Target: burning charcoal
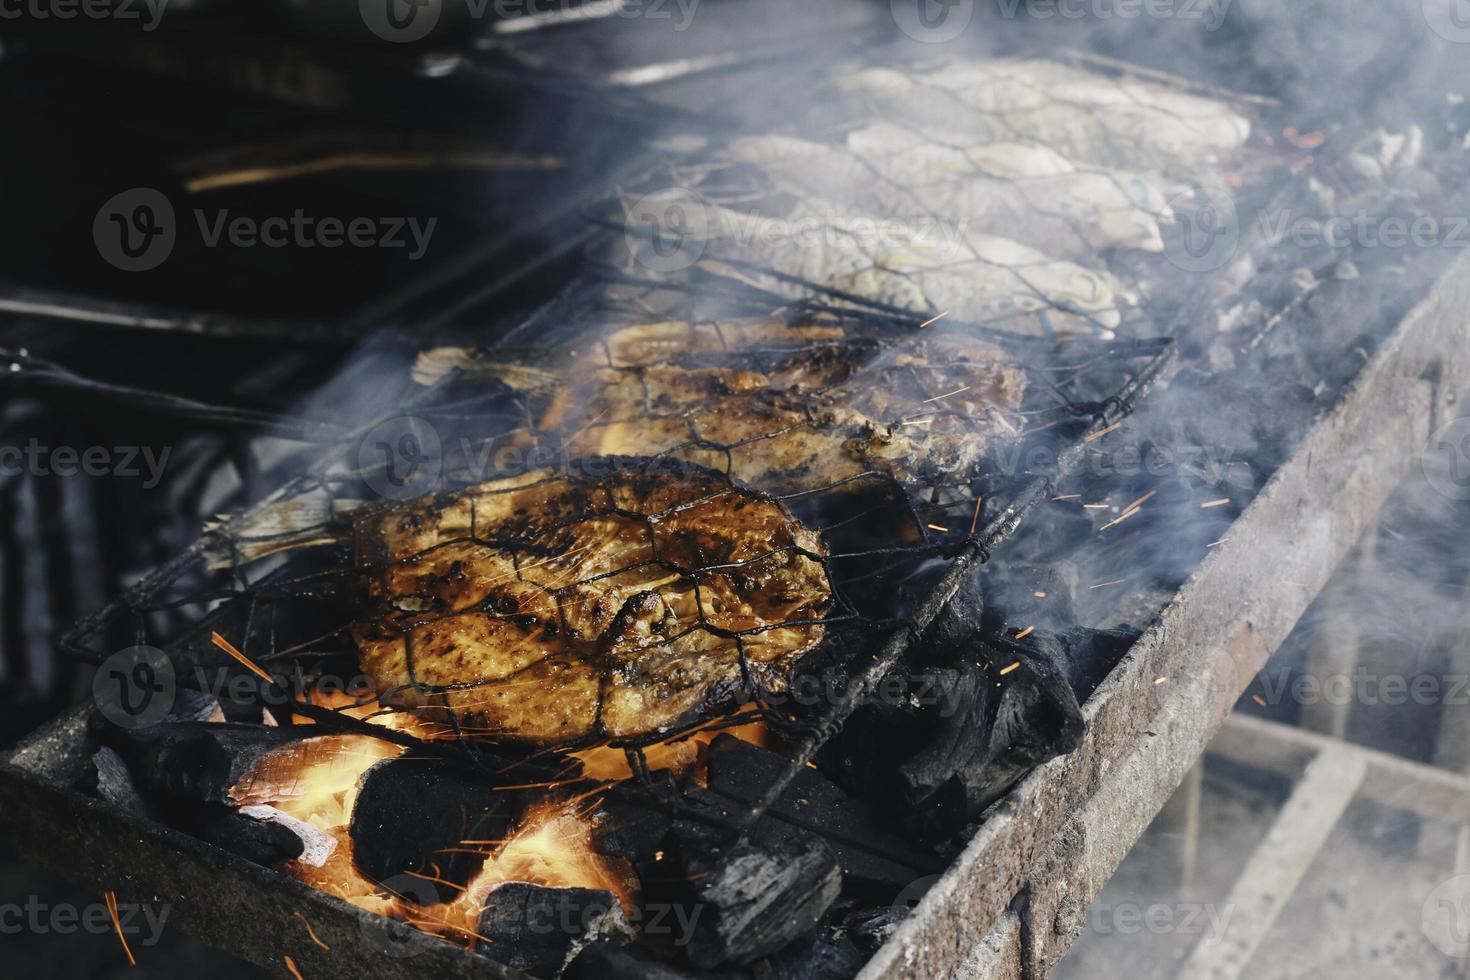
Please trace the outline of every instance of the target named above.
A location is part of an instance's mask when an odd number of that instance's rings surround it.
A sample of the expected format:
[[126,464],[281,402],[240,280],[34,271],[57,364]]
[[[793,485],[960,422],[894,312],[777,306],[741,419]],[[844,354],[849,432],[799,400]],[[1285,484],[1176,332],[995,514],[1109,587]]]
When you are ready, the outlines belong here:
[[503,839],[521,804],[521,794],[499,790],[488,782],[485,775],[440,760],[420,757],[406,757],[375,764],[362,776],[350,826],[355,864],[369,878],[381,881],[406,873],[425,875],[463,887],[483,863],[482,857],[461,841]]
[[[857,882],[895,890],[922,875],[933,859],[913,853],[910,846],[886,829],[886,823],[876,809],[849,796],[816,770],[807,767],[796,779],[757,827],[756,838],[766,841],[780,835],[776,824],[798,828],[821,836],[838,860],[847,883]],[[721,735],[711,745],[708,769],[708,790],[730,799],[747,803],[758,799],[785,766],[782,756],[728,735]]]
[[746,840],[709,846],[707,837],[695,836],[679,842],[679,855],[667,864],[680,866],[681,873],[644,881],[648,901],[681,903],[694,912],[684,953],[690,962],[704,969],[729,965],[743,966],[772,954],[814,927],[841,892],[841,871],[830,849],[815,837],[806,835],[776,842]]
[[[1078,747],[1083,729],[1081,711],[1068,679],[1048,656],[1035,654],[1032,648],[1006,643],[993,651],[998,654],[988,672],[966,666],[957,698],[950,698],[928,746],[899,768],[899,781],[911,805],[909,825],[930,836],[944,836],[975,817],[1032,767]],[[1003,677],[999,670],[1011,670]]]
[[887,905],[857,910],[849,915],[843,923],[847,934],[863,953],[870,956],[889,940],[910,912],[909,908],[902,905]]
[[175,692],[174,705],[165,720],[170,723],[206,722],[213,720],[224,721],[225,717],[221,701],[207,693],[186,688],[180,688]]
[[863,799],[894,810],[905,804],[895,778],[899,766],[925,748],[935,738],[934,730],[966,703],[988,698],[991,692],[975,678],[967,681],[963,671],[951,668],[934,668],[905,675],[897,670],[889,679],[899,679],[904,694],[899,698],[881,697],[863,706],[819,755],[822,767],[842,788]]
[[887,698],[864,707],[823,753],[823,760],[844,786],[868,799],[901,801],[905,822],[913,829],[931,840],[945,839],[973,819],[1032,767],[1075,748],[1082,734],[1082,716],[1073,684],[1090,690],[1099,675],[1094,670],[1112,635],[1077,631],[1063,638],[1037,631],[1023,645],[1005,638],[973,643],[956,654],[961,666],[916,672],[909,680],[908,697],[895,702]]
[[[1079,700],[1090,694],[1132,644],[1136,634],[1128,630],[1101,631],[1074,629],[1062,634],[1034,632],[1024,644],[1001,638],[981,645],[992,669],[982,675],[984,700],[994,706],[987,715],[985,747],[952,773],[957,782],[947,787],[949,804],[915,809],[910,826],[933,833],[944,833],[977,816],[1035,766],[1077,748],[1084,730]],[[957,753],[935,752],[932,745],[900,768],[908,792],[920,797],[931,790],[942,796],[945,789],[934,778],[951,765]],[[961,698],[948,701],[955,718],[963,711]],[[955,728],[945,723],[940,729],[952,736]],[[953,792],[962,785],[962,797]]]
[[269,866],[285,860],[294,860],[303,853],[304,843],[292,830],[280,824],[261,821],[245,816],[228,806],[206,803],[191,805],[187,804],[177,813],[175,822],[193,835],[255,863]]
[[1008,682],[997,682],[994,674],[978,665],[968,664],[960,669],[943,673],[942,700],[935,705],[928,705],[932,727],[923,748],[898,767],[899,783],[908,802],[914,806],[922,806],[951,778],[978,757],[983,757],[991,741],[1000,693]]
[[102,730],[103,741],[113,746],[128,763],[136,786],[147,796],[219,803],[231,802],[231,789],[267,757],[304,740],[301,729],[276,729],[253,725],[218,723],[168,723],[127,731],[108,726]]
[[[955,654],[969,651],[979,636],[989,635],[1008,622],[1022,622],[1043,629],[1063,630],[1075,624],[1076,568],[1061,558],[1073,545],[1068,541],[1057,555],[1039,555],[1047,563],[1007,562],[985,567],[983,574],[969,576],[925,633],[924,645],[931,653],[935,665],[952,662]],[[1057,532],[1056,524],[1076,516],[1083,539],[1094,533],[1091,520],[1064,512],[1049,522],[1047,538],[1068,537]],[[933,584],[928,576],[920,580],[921,592]]]
[[819,929],[793,942],[777,953],[754,964],[751,970],[755,980],[849,980],[858,974],[866,957],[848,937],[832,935],[828,930]]
[[622,858],[638,863],[652,860],[673,824],[668,807],[669,800],[678,795],[678,788],[669,772],[662,770],[654,774],[654,784],[645,786],[635,780],[625,781],[603,795],[603,802],[593,816],[593,848],[604,856]]
[[96,786],[91,787],[98,797],[126,811],[140,815],[148,815],[152,810],[135,788],[132,777],[125,762],[117,752],[107,747],[101,747],[92,758]]
[[240,814],[249,818],[279,825],[289,830],[301,841],[303,849],[297,859],[303,864],[313,867],[323,867],[338,845],[337,838],[332,834],[268,805],[257,804],[239,807]]
[[553,888],[513,881],[492,890],[479,923],[477,950],[486,957],[541,978],[559,977],[565,965],[589,943],[609,940],[630,942],[635,933],[624,917],[618,898],[610,891],[579,888]]
[[[1080,700],[1089,695],[1135,638],[1130,631],[1094,631],[1071,627],[1073,583],[1065,570],[1018,564],[969,578],[925,635],[928,661],[937,665],[890,676],[903,684],[903,697],[882,697],[866,704],[821,754],[824,767],[846,789],[867,800],[900,808],[907,825],[928,839],[943,840],[974,819],[1031,767],[1075,749],[1082,732]],[[1009,639],[1005,633],[1020,621],[1037,627],[1022,645]]]
[[694,972],[677,967],[658,958],[651,952],[636,946],[628,946],[606,941],[598,941],[587,946],[568,966],[563,976],[564,980],[748,980],[749,975],[742,971],[724,969]]

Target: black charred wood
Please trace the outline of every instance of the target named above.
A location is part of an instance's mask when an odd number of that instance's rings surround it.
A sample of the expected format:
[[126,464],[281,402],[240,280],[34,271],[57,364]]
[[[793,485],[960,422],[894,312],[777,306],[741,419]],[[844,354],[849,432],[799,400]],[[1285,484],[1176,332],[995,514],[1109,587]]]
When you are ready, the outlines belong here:
[[521,792],[500,790],[481,772],[438,759],[412,755],[377,763],[362,775],[349,829],[357,869],[377,882],[403,875],[425,875],[453,885],[465,886],[483,863],[483,855],[464,840],[502,840],[525,802]]
[[167,822],[207,842],[256,863],[269,866],[302,855],[304,842],[288,828],[242,816],[228,800],[228,787],[234,783],[235,757],[253,760],[300,739],[264,728],[273,738],[258,740],[241,731],[222,732],[220,740],[200,728],[227,729],[234,726],[179,724],[121,733],[129,737],[117,743],[135,753],[131,761],[109,746],[100,747],[92,757],[94,781],[88,789],[110,803],[135,814]]
[[183,804],[171,813],[172,821],[194,836],[255,863],[268,866],[298,857],[303,853],[304,844],[296,834],[285,826],[244,816],[229,806],[208,803]]
[[799,938],[775,954],[752,965],[751,972],[755,980],[850,980],[858,974],[867,958],[849,938],[819,928],[808,935]]
[[655,854],[663,845],[672,825],[671,801],[679,795],[679,789],[672,776],[666,769],[653,774],[653,781],[647,786],[636,780],[627,780],[603,794],[602,803],[592,817],[592,842],[594,849],[605,856],[625,859],[638,864],[653,860]]
[[499,962],[541,978],[558,978],[568,961],[591,942],[630,942],[635,935],[624,915],[617,897],[610,891],[579,888],[551,888],[529,883],[513,882],[496,887],[489,895],[478,926],[477,952]]
[[179,688],[174,694],[174,704],[166,719],[170,723],[206,722],[215,717],[224,715],[224,707],[220,700],[210,694],[186,688]]
[[83,787],[101,799],[128,812],[142,816],[154,816],[154,810],[140,795],[134,784],[131,772],[122,757],[113,749],[103,746],[93,754],[90,785]]
[[980,814],[1022,775],[1038,764],[1076,749],[1084,729],[1080,707],[1065,675],[1051,658],[1019,644],[1005,642],[992,649],[994,658],[984,669],[969,665],[963,668],[952,693],[943,697],[933,737],[926,747],[898,768],[900,785],[911,805],[909,826],[929,836],[945,836]]
[[126,761],[135,786],[145,797],[220,803],[230,803],[230,790],[267,756],[321,733],[299,728],[278,728],[241,724],[187,722],[162,724],[130,730],[106,724],[99,733],[103,743],[115,749]]
[[[1081,701],[1087,697],[1136,638],[1132,631],[1095,631],[1076,628],[1072,599],[1075,583],[1064,567],[998,563],[966,581],[928,631],[908,671],[895,671],[825,750],[820,763],[847,791],[895,811],[920,836],[936,843],[947,839],[973,820],[1032,767],[1075,748],[1082,734]],[[1037,627],[1022,643],[1007,634],[1017,622]]]
[[659,864],[670,866],[664,873],[644,880],[646,903],[678,903],[688,910],[690,927],[681,951],[694,966],[706,969],[725,966],[744,966],[773,954],[815,927],[840,893],[843,879],[835,856],[820,839],[806,834],[779,841],[742,839],[732,844],[711,842],[706,833],[697,833],[678,840],[673,858]]
[[644,948],[599,940],[589,945],[578,954],[563,974],[564,980],[750,980],[750,973],[733,969],[705,970],[697,971],[668,962]]
[[871,956],[888,941],[910,912],[910,908],[903,905],[887,905],[856,910],[849,914],[843,924],[847,935],[865,955]]
[[[755,838],[768,841],[790,838],[792,829],[820,836],[836,856],[847,886],[866,886],[886,893],[900,889],[916,878],[938,869],[933,856],[915,852],[913,848],[888,828],[892,825],[876,808],[852,797],[815,769],[805,769],[753,830]],[[711,745],[708,762],[708,792],[738,803],[754,802],[781,771],[782,756],[729,735],[721,735]]]
[[[1084,731],[1078,692],[1088,693],[1126,647],[1131,634],[1072,630],[1058,635],[1039,629],[1020,643],[994,631],[990,611],[976,605],[955,609],[942,634],[952,666],[927,668],[889,677],[898,682],[899,696],[892,696],[892,684],[879,689],[890,693],[871,700],[827,747],[821,762],[843,787],[865,799],[892,808],[911,830],[930,842],[943,842],[976,818],[1020,777],[1040,763],[1075,749]],[[978,618],[982,628],[967,634]]]

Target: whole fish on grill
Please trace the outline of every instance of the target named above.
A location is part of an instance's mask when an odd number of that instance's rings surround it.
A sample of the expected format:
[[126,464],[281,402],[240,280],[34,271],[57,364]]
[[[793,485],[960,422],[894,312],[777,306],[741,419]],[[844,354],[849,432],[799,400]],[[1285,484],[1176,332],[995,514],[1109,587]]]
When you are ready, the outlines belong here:
[[733,486],[719,474],[681,462],[606,457],[581,461],[577,476],[540,471],[367,511],[356,516],[353,529],[356,566],[366,579],[371,615],[353,627],[363,669],[374,678],[385,702],[421,709],[468,732],[546,743],[596,736],[629,737],[666,730],[732,694],[744,677],[770,691],[782,690],[792,665],[823,638],[822,618],[831,596],[820,538],[767,498]]
[[998,347],[962,332],[933,327],[899,344],[880,345],[825,326],[785,327],[754,321],[714,324],[658,323],[622,329],[563,369],[569,382],[557,390],[539,425],[543,430],[560,435],[567,456],[617,454],[666,455],[723,471],[742,483],[780,494],[831,485],[869,473],[885,474],[903,482],[966,479],[996,442],[1014,437],[1017,428],[1006,417],[1016,412],[1026,389],[1027,377],[1013,359]]
[[730,142],[725,154],[735,162],[754,168],[778,191],[802,198],[825,198],[856,206],[878,216],[913,219],[936,215],[977,232],[1002,235],[1054,256],[1092,259],[1101,248],[1120,247],[1158,253],[1164,248],[1159,222],[1171,220],[1169,186],[1153,175],[1079,166],[1046,146],[1011,143],[979,143],[959,133],[922,135],[900,125],[879,122],[849,134],[842,146],[777,135],[743,137]]
[[1198,168],[1219,162],[1246,142],[1251,132],[1251,121],[1222,101],[1131,77],[1117,78],[1044,59],[954,60],[911,68],[838,69],[833,75],[836,86],[855,100],[858,112],[931,135],[962,133],[972,142],[1034,143],[1046,146],[1081,164],[1159,172],[1182,177],[1196,177]]
[[[917,313],[946,312],[965,320],[1021,334],[1082,334],[1110,337],[1123,318],[1119,305],[1135,299],[1112,274],[1053,257],[1008,238],[976,232],[944,219],[904,220],[868,216],[822,200],[801,200],[777,216],[744,212],[710,202],[689,191],[675,187],[646,197],[650,210],[681,215],[677,244],[705,272],[752,284],[768,292],[791,298],[809,297],[814,290],[833,303],[848,306],[850,296]],[[628,235],[634,263],[657,268],[657,251],[669,244]]]

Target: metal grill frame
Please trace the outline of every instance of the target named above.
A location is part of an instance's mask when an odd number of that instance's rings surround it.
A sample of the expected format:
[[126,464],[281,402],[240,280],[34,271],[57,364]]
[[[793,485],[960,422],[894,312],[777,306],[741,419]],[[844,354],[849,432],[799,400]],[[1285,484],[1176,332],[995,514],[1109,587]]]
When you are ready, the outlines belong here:
[[[1086,907],[1203,751],[1242,691],[1290,631],[1470,384],[1470,351],[1463,343],[1463,310],[1470,307],[1470,255],[1450,265],[1236,522],[1227,542],[1214,550],[1084,707],[1087,723],[1083,747],[1038,769],[994,807],[974,839],[862,973],[864,980],[893,977],[1018,978],[1044,976],[1081,932]],[[88,764],[83,752],[89,705],[44,728],[0,761],[1,822],[27,857],[73,880],[115,889],[127,900],[176,903],[181,927],[203,940],[267,966],[289,954],[308,976],[502,978],[514,975],[479,957],[403,927],[396,954],[375,949],[369,938],[383,934],[382,919],[164,826],[143,822],[72,788]],[[300,910],[332,951],[318,949],[294,914]]]
[[[1470,384],[1470,356],[1460,342],[1458,312],[1470,305],[1469,256],[1456,263],[1404,321],[1233,526],[1230,541],[1214,550],[1084,708],[1088,724],[1082,748],[1040,768],[993,808],[976,837],[861,975],[869,978],[897,976],[1032,977],[1046,974],[1081,930],[1084,909],[1189,769],[1250,679],[1286,636],[1427,441],[1459,391]],[[271,967],[288,954],[309,976],[500,977],[520,975],[406,927],[390,928],[403,939],[391,954],[374,947],[370,938],[384,931],[384,920],[164,826],[142,821],[72,788],[84,771],[88,706],[66,715],[0,758],[0,821],[28,856],[75,880],[116,889],[125,901],[179,902],[181,927],[204,940]],[[1294,530],[1304,537],[1290,583],[1281,578],[1282,551],[1261,543],[1291,541]],[[299,911],[332,950],[320,950],[295,916]],[[174,567],[172,563],[147,581],[160,583]]]

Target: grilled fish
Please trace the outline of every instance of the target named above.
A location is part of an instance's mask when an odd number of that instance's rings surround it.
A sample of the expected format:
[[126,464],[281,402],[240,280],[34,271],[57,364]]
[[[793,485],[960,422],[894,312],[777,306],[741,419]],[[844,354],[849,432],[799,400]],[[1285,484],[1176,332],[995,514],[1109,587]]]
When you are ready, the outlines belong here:
[[[1022,334],[1080,334],[1109,336],[1122,320],[1119,305],[1134,299],[1113,275],[1052,257],[1007,238],[979,233],[940,219],[913,221],[868,217],[822,201],[802,200],[781,216],[751,214],[709,203],[681,189],[651,195],[660,210],[676,210],[688,218],[685,240],[705,272],[748,282],[775,294],[797,299],[812,294],[808,282],[826,290],[857,297],[916,312],[949,312],[959,318]],[[634,248],[653,246],[629,237]]]
[[1252,123],[1223,102],[1132,78],[1115,78],[1044,59],[954,60],[920,70],[877,68],[837,71],[835,85],[880,117],[923,133],[964,133],[972,143],[1001,141],[1044,145],[1079,163],[1190,176],[1198,167],[1217,162],[1248,140]]
[[1005,236],[1054,256],[1087,259],[1106,246],[1157,252],[1164,250],[1159,223],[1171,219],[1168,187],[1153,175],[1077,166],[1061,154],[1044,146],[1009,143],[979,143],[958,134],[924,136],[897,125],[878,123],[849,134],[843,146],[773,135],[746,137],[732,141],[726,152],[732,160],[756,168],[778,191],[806,199],[825,198],[858,206],[878,216],[911,219],[937,214],[978,232]]
[[665,454],[725,472],[739,482],[778,494],[810,490],[874,472],[912,483],[938,474],[962,481],[996,440],[1015,433],[1005,416],[1019,408],[1027,378],[1011,357],[995,346],[957,332],[932,329],[900,346],[880,348],[822,326],[792,327],[746,322],[711,324],[658,323],[625,329],[610,336],[598,364],[565,369],[571,382],[558,391],[540,421],[541,429],[561,434],[568,455]]
[[453,722],[464,731],[542,743],[560,743],[588,737],[629,737],[666,730],[734,691],[745,675],[768,691],[782,690],[791,666],[823,638],[821,619],[831,597],[820,539],[769,499],[732,486],[717,473],[677,462],[603,458],[583,461],[581,469],[601,476],[570,476],[541,471],[374,510],[354,522],[356,565],[367,578],[372,617],[353,628],[363,669],[375,679],[385,700]]

